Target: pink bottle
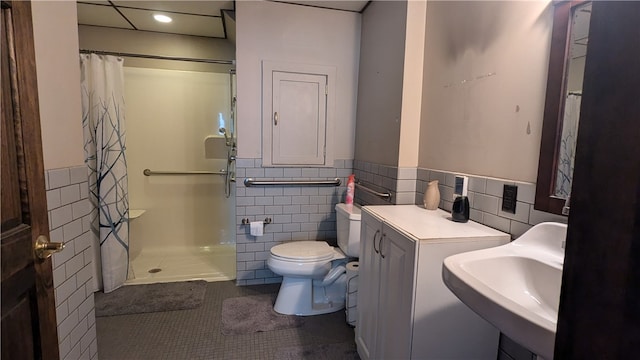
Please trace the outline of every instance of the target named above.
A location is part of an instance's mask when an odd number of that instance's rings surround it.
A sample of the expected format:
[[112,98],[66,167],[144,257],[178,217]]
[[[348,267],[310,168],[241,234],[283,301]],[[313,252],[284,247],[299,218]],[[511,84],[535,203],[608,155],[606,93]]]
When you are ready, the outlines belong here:
[[351,174],[348,179],[345,203],[347,205],[352,205],[354,200],[355,177],[355,176],[356,175],[352,174]]

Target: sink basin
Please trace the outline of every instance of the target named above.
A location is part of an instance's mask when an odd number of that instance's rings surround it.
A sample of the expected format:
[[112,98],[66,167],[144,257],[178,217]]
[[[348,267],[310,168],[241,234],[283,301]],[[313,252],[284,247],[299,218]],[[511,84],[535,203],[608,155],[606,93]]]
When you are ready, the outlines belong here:
[[520,237],[507,245],[475,251],[457,254],[446,258],[443,265],[443,279],[448,288],[464,303],[506,335],[541,357],[547,359],[552,359],[554,346],[564,257],[564,246],[567,226],[563,224],[548,222],[536,225]]

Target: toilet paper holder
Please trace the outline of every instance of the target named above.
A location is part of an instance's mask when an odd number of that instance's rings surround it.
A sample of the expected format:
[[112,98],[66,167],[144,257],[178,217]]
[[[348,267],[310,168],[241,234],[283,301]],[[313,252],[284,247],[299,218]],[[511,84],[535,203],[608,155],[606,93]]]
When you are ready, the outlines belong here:
[[[251,221],[251,220],[247,218],[243,218],[241,222],[242,222],[242,225],[249,225]],[[264,225],[269,224],[272,222],[272,219],[267,217],[267,218],[264,219],[263,223]]]

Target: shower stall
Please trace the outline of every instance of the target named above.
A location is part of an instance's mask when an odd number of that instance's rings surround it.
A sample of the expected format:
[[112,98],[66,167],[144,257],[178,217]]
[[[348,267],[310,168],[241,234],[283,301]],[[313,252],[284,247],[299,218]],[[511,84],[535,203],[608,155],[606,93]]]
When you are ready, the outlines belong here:
[[235,198],[233,192],[235,148],[235,71],[209,72],[127,67],[125,62],[124,76],[126,111],[126,148],[129,196],[129,270],[126,284],[137,284],[201,279],[215,281],[235,279],[236,269],[235,240]]

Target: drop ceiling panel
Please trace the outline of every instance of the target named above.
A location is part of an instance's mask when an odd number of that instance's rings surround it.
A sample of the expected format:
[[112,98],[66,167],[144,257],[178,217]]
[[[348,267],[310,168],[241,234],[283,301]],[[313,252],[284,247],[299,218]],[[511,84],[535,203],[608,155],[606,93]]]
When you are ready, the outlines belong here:
[[324,1],[320,0],[316,1],[310,0],[277,0],[281,2],[302,5],[312,6],[332,9],[359,12],[365,7],[369,0],[352,0],[346,1],[332,0]]
[[230,10],[234,9],[232,1],[112,1],[117,6],[145,9],[158,10],[182,13],[218,16],[222,15],[221,10],[225,9]]
[[77,3],[78,23],[84,25],[104,26],[128,29],[132,29],[131,25],[112,7],[108,6],[84,4],[85,3]]
[[110,6],[111,5],[109,1],[105,1],[91,0],[84,0],[82,1],[78,1],[78,3],[86,3],[95,4],[106,5]]
[[170,23],[162,23],[158,22],[153,19],[153,14],[164,12],[125,8],[118,8],[139,30],[202,36],[225,38],[223,23],[220,17],[193,15],[189,15],[174,13],[165,13],[174,20]]

